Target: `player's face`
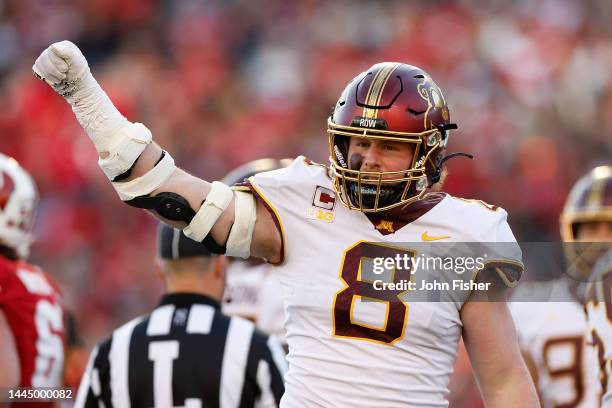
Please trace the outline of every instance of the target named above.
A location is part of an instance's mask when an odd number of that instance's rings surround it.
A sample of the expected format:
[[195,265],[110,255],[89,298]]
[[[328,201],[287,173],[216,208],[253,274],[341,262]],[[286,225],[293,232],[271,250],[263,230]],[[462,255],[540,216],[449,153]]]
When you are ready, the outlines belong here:
[[376,140],[365,138],[351,137],[348,150],[349,165],[352,170],[358,170],[368,172],[395,172],[404,170],[411,167],[414,150],[413,146],[409,143],[383,140]]
[[594,221],[592,222],[587,222],[583,223],[578,227],[577,236],[577,241],[584,242],[612,242],[612,221]]

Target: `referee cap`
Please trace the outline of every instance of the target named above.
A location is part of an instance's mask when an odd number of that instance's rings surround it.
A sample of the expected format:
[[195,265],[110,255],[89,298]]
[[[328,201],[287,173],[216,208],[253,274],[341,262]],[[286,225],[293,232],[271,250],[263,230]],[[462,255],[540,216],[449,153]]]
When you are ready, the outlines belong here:
[[212,256],[213,254],[202,244],[185,236],[181,230],[169,226],[160,222],[157,232],[158,257],[162,259],[173,260],[190,257],[203,256]]

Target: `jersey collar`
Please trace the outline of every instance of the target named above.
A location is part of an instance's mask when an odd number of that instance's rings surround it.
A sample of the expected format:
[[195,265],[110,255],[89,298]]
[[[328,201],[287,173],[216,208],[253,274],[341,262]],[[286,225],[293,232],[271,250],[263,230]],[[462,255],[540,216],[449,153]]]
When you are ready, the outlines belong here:
[[376,230],[383,235],[388,235],[397,231],[406,225],[415,221],[431,210],[445,198],[448,194],[441,192],[430,193],[421,199],[408,205],[408,206],[398,211],[392,211],[380,214],[376,213],[369,213],[365,214]]
[[170,304],[174,305],[178,307],[187,307],[193,304],[204,304],[212,306],[216,309],[220,309],[220,302],[208,296],[196,293],[180,292],[182,293],[172,293],[163,295],[158,306]]

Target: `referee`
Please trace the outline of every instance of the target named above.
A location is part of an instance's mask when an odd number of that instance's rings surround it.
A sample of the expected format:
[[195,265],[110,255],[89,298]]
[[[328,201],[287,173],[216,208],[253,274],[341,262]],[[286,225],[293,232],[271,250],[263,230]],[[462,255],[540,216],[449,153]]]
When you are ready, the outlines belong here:
[[224,257],[210,254],[203,245],[184,236],[182,232],[160,223],[158,230],[158,248],[161,267],[165,277],[167,292],[152,313],[129,322],[113,332],[111,336],[94,348],[78,391],[75,407],[113,407],[198,408],[211,407],[232,408],[255,407],[277,407],[284,390],[283,377],[286,367],[283,349],[273,338],[269,338],[256,330],[251,322],[240,318],[223,315],[219,308],[225,285]]

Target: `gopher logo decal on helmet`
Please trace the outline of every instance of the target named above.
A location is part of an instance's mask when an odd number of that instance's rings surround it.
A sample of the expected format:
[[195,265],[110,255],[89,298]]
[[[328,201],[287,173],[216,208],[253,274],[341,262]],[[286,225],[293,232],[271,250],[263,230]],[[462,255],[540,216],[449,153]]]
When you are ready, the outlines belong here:
[[447,106],[446,101],[441,90],[430,76],[423,75],[423,80],[417,87],[419,95],[427,102],[428,106],[424,116],[424,128],[430,128],[434,125],[430,119],[429,114],[431,110],[441,110],[441,115],[444,121],[448,121],[449,117],[448,107]]

